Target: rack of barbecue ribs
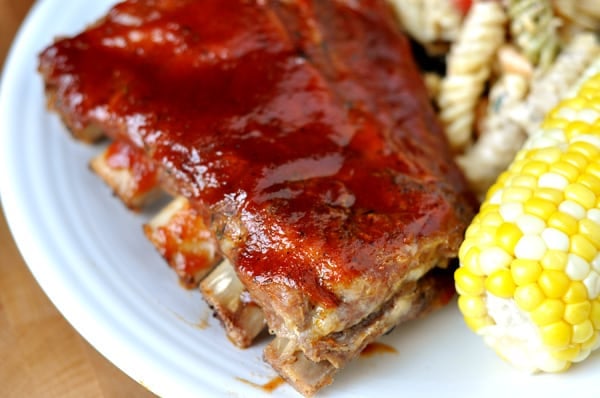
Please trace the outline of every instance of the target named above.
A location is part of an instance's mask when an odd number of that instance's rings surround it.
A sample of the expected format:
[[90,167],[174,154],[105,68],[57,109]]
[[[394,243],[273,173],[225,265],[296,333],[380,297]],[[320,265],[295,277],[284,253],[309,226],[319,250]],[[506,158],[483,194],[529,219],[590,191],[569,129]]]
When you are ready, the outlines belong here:
[[266,328],[274,337],[264,350],[264,359],[301,393],[310,396],[332,381],[335,373],[358,355],[365,346],[404,321],[418,317],[449,302],[453,292],[451,264],[475,207],[431,107],[408,43],[383,0],[128,0],[113,7],[105,17],[74,37],[58,39],[41,53],[39,62],[50,109],[58,113],[74,137],[90,143],[106,137],[112,143],[92,161],[92,167],[130,208],[138,208],[162,191],[174,200],[145,226],[145,233],[188,287],[199,287],[235,345],[246,347]]

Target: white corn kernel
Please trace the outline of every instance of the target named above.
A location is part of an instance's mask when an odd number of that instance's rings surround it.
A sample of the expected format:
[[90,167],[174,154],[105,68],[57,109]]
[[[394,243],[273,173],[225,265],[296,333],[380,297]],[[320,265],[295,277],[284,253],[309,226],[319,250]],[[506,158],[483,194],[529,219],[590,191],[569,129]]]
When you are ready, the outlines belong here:
[[553,228],[545,228],[541,235],[548,249],[552,250],[567,251],[569,250],[570,240],[568,236],[563,232],[557,229]]
[[565,270],[565,272],[570,279],[580,281],[585,279],[590,273],[590,266],[586,260],[577,255],[571,253],[568,256],[567,264]]
[[569,181],[563,176],[559,174],[549,172],[542,174],[539,178],[538,183],[538,187],[551,188],[559,190],[563,190],[569,185]]
[[536,216],[528,214],[523,214],[516,219],[516,224],[523,233],[525,235],[540,235],[546,226],[546,223],[540,218]]
[[563,212],[566,213],[579,220],[584,218],[586,215],[586,209],[582,206],[575,202],[570,200],[565,200],[559,205],[558,209]]
[[536,235],[523,235],[517,243],[514,250],[516,258],[535,260],[541,260],[546,252],[547,248],[543,240],[540,236]]

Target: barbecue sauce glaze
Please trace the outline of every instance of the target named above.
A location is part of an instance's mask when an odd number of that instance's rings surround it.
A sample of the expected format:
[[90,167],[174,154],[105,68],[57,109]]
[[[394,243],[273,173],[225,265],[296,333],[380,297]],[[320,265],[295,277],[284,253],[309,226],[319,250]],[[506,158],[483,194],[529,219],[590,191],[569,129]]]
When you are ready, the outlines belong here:
[[[453,257],[473,208],[466,198],[464,181],[452,161],[406,41],[381,0],[335,1],[203,0],[141,0],[122,3],[111,10],[106,18],[73,38],[59,40],[41,54],[40,68],[57,97],[56,106],[74,130],[98,123],[111,138],[122,139],[141,149],[178,184],[179,190],[196,204],[217,237],[225,233],[235,243],[225,254],[236,264],[240,277],[259,283],[279,283],[302,290],[315,303],[329,308],[341,303],[334,286],[349,284],[357,277],[380,282],[399,273],[397,267],[406,267],[413,243],[442,233],[447,242],[445,255]],[[214,214],[239,221],[242,231],[231,232],[232,226]]]

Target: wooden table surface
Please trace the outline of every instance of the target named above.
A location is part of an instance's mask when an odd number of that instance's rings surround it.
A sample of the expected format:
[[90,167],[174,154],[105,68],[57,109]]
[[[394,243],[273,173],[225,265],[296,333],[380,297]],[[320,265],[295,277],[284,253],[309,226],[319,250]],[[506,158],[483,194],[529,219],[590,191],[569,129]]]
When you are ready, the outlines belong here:
[[[89,345],[64,319],[39,287],[26,266],[15,245],[2,212],[0,212],[0,397],[6,398],[69,397],[155,397],[153,395],[115,367]],[[33,0],[0,0],[0,67],[3,63],[12,39]],[[0,134],[10,133],[3,130]]]

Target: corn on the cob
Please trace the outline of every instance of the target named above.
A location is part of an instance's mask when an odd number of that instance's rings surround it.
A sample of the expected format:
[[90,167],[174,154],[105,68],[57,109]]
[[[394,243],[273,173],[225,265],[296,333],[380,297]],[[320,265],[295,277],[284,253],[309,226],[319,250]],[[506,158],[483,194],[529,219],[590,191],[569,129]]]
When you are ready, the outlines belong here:
[[599,346],[600,316],[600,67],[596,64],[569,98],[565,99],[547,115],[537,134],[530,137],[513,162],[490,189],[478,214],[468,229],[459,253],[460,265],[455,274],[455,283],[459,295],[458,304],[468,326],[481,336],[502,357],[517,367],[530,371],[559,372],[584,359]]

